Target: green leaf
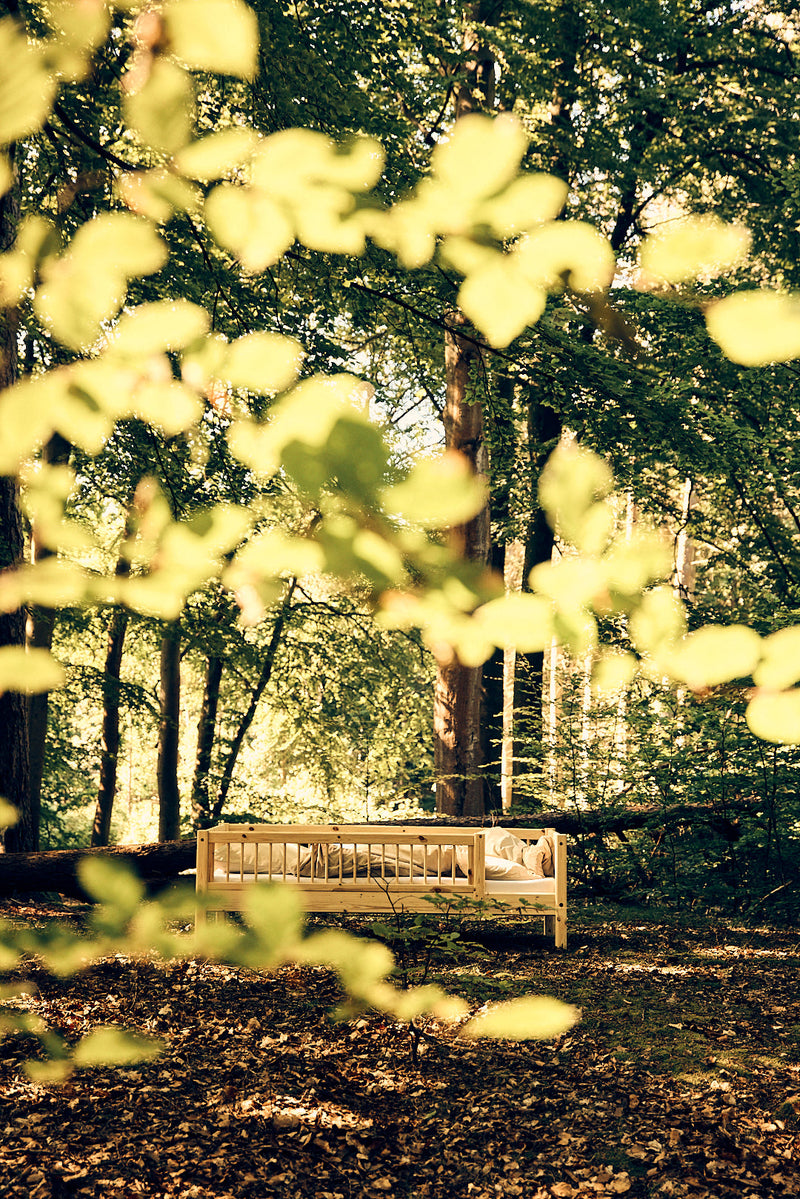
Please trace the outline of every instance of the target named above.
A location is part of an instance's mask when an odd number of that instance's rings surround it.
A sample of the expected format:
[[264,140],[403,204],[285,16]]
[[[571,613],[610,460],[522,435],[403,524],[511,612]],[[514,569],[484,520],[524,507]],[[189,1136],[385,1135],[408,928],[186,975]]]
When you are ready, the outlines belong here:
[[544,597],[521,593],[507,595],[488,602],[476,610],[475,619],[484,634],[498,646],[512,646],[522,653],[531,653],[543,650],[549,646],[554,634],[553,603]]
[[539,481],[539,498],[550,523],[566,539],[579,548],[590,549],[602,545],[610,533],[610,512],[604,508],[600,511],[600,529],[597,516],[592,513],[597,502],[612,493],[614,481],[610,467],[600,457],[572,443],[558,446],[550,457]]
[[275,264],[292,245],[295,239],[294,228],[287,218],[283,210],[271,197],[256,189],[224,183],[214,188],[206,200],[205,217],[211,232],[219,244],[237,257],[246,271],[256,274]]
[[136,390],[133,397],[133,414],[157,428],[162,429],[166,436],[172,437],[188,429],[197,422],[202,414],[202,405],[195,393],[189,387],[175,380],[164,382],[143,382]]
[[56,94],[56,84],[46,68],[43,45],[30,42],[11,17],[0,20],[0,62],[2,66],[0,73],[0,145],[12,143],[36,131],[46,119]]
[[259,146],[260,138],[255,131],[245,128],[230,128],[213,133],[191,143],[178,152],[173,162],[174,168],[189,178],[205,182],[220,179],[246,162]]
[[762,366],[774,362],[785,362],[800,356],[800,297],[793,293],[760,290],[739,292],[709,306],[705,314],[708,333],[731,361],[750,367]]
[[192,81],[185,71],[175,63],[159,56],[152,63],[149,74],[138,90],[126,93],[123,111],[127,122],[145,144],[167,155],[171,155],[184,148],[191,139],[194,116],[194,91]]
[[44,15],[57,36],[47,43],[47,54],[49,61],[63,80],[76,81],[83,79],[90,69],[92,54],[102,43],[108,34],[111,18],[108,6],[100,0],[84,0],[78,3],[73,0],[49,0]]
[[685,634],[686,620],[684,607],[670,586],[660,586],[646,593],[629,618],[628,629],[633,645],[639,653],[653,655],[659,663],[662,656]]
[[249,954],[251,963],[262,968],[270,967],[295,951],[300,942],[305,920],[304,910],[296,889],[289,885],[264,884],[247,890],[243,912],[245,921],[258,936],[257,948]]
[[115,186],[116,193],[123,204],[134,213],[147,218],[157,224],[166,224],[176,212],[185,212],[195,215],[202,209],[202,193],[198,187],[164,167],[157,167],[150,170],[128,172],[119,177]]
[[655,233],[646,239],[640,251],[640,265],[645,274],[653,279],[678,284],[702,277],[713,277],[733,269],[745,260],[750,248],[751,237],[746,227],[736,224],[728,224],[713,215],[688,217],[673,228]]
[[136,358],[146,355],[183,349],[205,335],[210,327],[210,317],[204,308],[185,300],[164,300],[141,305],[122,314],[110,341],[110,348],[114,353]]
[[670,673],[693,689],[697,690],[750,676],[760,659],[762,643],[760,637],[754,630],[742,625],[725,626],[706,626],[690,634],[674,648],[667,661]]
[[487,496],[485,485],[474,473],[467,458],[456,451],[449,450],[437,457],[424,459],[414,466],[404,481],[385,489],[380,495],[387,511],[402,520],[429,529],[445,528],[464,523],[479,513],[486,504]]
[[170,41],[170,49],[187,66],[192,69],[253,79],[257,68],[259,41],[258,24],[255,12],[240,0],[168,0],[162,10]]
[[513,180],[500,195],[483,202],[476,214],[476,222],[486,222],[495,236],[503,238],[515,236],[557,217],[566,203],[569,188],[565,182],[550,175],[539,174],[522,176]]
[[18,823],[19,817],[19,811],[0,796],[0,830],[4,830],[12,827]]
[[83,1037],[74,1047],[72,1058],[74,1065],[81,1068],[104,1066],[122,1066],[156,1057],[161,1053],[162,1047],[157,1041],[114,1026],[99,1026]]
[[0,693],[12,691],[24,694],[43,693],[63,686],[65,677],[63,669],[47,650],[17,646],[5,646],[0,648]]
[[765,638],[762,644],[762,660],[753,672],[753,681],[759,687],[771,690],[782,690],[800,681],[800,626],[793,626],[778,631]]
[[748,726],[755,736],[772,743],[783,744],[800,744],[800,690],[794,689],[780,692],[765,691],[756,694],[746,708],[746,719]]
[[580,1020],[580,1010],[549,996],[526,996],[490,1006],[486,1011],[473,1018],[462,1030],[462,1035],[472,1039],[484,1037],[514,1040],[538,1039],[545,1040],[557,1038],[565,1033]]
[[87,855],[79,860],[76,870],[81,885],[87,893],[109,910],[100,916],[104,922],[109,914],[121,922],[128,921],[144,898],[144,886],[130,866],[123,862],[95,855]]
[[12,169],[6,156],[0,153],[0,196],[4,195],[12,185],[14,177]]
[[633,654],[626,652],[614,650],[605,650],[594,665],[592,675],[592,688],[596,694],[607,697],[614,697],[629,686],[633,679],[636,671],[637,661]]
[[[35,565],[28,565],[0,573],[0,611],[12,611],[26,604],[34,604],[53,609],[78,605],[86,598],[88,574],[80,566],[57,557],[46,557]],[[62,540],[71,541],[71,536],[61,537],[60,530],[50,527],[45,542],[49,545]]]

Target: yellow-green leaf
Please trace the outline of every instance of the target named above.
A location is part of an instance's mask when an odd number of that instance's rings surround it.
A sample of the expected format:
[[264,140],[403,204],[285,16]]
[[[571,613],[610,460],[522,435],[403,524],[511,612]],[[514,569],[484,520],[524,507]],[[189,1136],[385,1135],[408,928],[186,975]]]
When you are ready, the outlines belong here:
[[19,819],[19,811],[0,796],[0,831],[15,826]]
[[510,256],[505,256],[475,271],[466,278],[458,293],[459,306],[463,312],[485,335],[491,344],[503,349],[516,337],[540,318],[546,306],[546,293],[542,288],[533,284],[519,272]]
[[192,179],[207,182],[221,178],[244,163],[255,151],[259,144],[260,137],[254,130],[243,128],[231,128],[210,134],[184,147],[175,157],[173,165],[181,173]]
[[690,634],[675,647],[668,660],[669,672],[695,690],[750,676],[761,656],[761,639],[755,631],[743,625],[706,626]]
[[132,914],[144,898],[144,887],[141,881],[126,863],[95,855],[87,855],[79,860],[76,870],[81,886],[96,900],[128,915]]
[[[581,547],[587,523],[596,504],[612,492],[614,480],[610,467],[602,458],[575,444],[560,445],[550,457],[539,482],[539,498],[551,524],[568,540]],[[591,528],[591,541],[596,541],[597,529]]]
[[5,646],[0,649],[0,693],[12,691],[24,694],[32,694],[46,692],[60,687],[64,684],[65,678],[63,669],[46,649],[28,649],[21,646]]
[[476,214],[476,221],[488,224],[492,232],[499,237],[512,237],[556,218],[562,210],[568,195],[567,184],[553,176],[542,174],[520,176],[516,179],[499,195],[482,203]]
[[778,692],[765,691],[758,693],[750,702],[746,710],[746,722],[755,736],[772,743],[783,744],[800,744],[800,690],[794,689]]
[[534,285],[554,290],[565,284],[576,292],[597,292],[606,290],[610,286],[615,270],[615,258],[609,242],[591,225],[578,221],[553,221],[526,235],[516,246],[511,255],[524,275]]
[[260,332],[246,335],[232,342],[226,350],[222,366],[223,376],[231,386],[262,393],[273,393],[286,390],[297,378],[303,358],[303,350],[299,343],[293,339],[269,332]]
[[240,0],[170,0],[164,5],[163,12],[173,53],[186,65],[192,69],[237,76],[252,80],[257,68],[259,43],[258,24],[254,11]]
[[554,634],[553,605],[549,599],[524,593],[512,593],[490,601],[477,609],[475,613],[475,620],[485,635],[499,647],[512,646],[522,653],[540,652],[550,645]]
[[223,183],[214,188],[206,200],[205,217],[211,231],[218,243],[237,257],[247,272],[259,273],[278,261],[294,242],[294,228],[276,202],[264,192],[252,188]]
[[476,197],[492,196],[514,177],[527,147],[528,138],[520,122],[508,113],[493,118],[480,114],[470,114],[457,122],[449,138],[439,143],[432,156],[432,169],[436,177],[454,193]]
[[794,293],[760,290],[738,292],[709,306],[706,312],[706,325],[709,334],[729,359],[744,366],[755,367],[800,357],[800,297]]
[[12,185],[13,179],[13,172],[6,156],[0,153],[0,196],[6,193]]
[[145,144],[165,154],[172,155],[187,145],[191,138],[194,115],[194,91],[192,81],[185,71],[175,63],[159,56],[152,63],[148,77],[138,89],[125,95],[124,111],[127,122]]
[[110,348],[116,353],[134,357],[144,356],[165,351],[177,351],[190,345],[209,331],[210,317],[205,309],[186,300],[164,300],[143,304],[126,312],[121,316],[110,342]]
[[0,126],[0,145],[9,144],[37,130],[47,117],[56,93],[56,83],[47,70],[42,45],[30,42],[11,17],[0,20]]
[[764,639],[762,646],[763,658],[753,673],[753,681],[759,687],[775,690],[782,690],[800,681],[800,625],[779,630]]
[[612,650],[607,650],[602,653],[593,667],[592,676],[592,687],[596,694],[607,697],[614,697],[627,688],[632,681],[635,674],[637,663],[635,656],[628,652]]
[[473,472],[468,460],[460,453],[450,450],[437,457],[424,459],[415,465],[405,480],[384,490],[381,496],[385,507],[393,515],[424,528],[444,528],[464,523],[481,511],[486,502],[486,486]]
[[544,1040],[557,1038],[565,1033],[580,1020],[580,1010],[550,996],[525,996],[509,1001],[490,1005],[486,1010],[475,1017],[462,1029],[462,1035],[473,1039],[484,1037],[499,1039],[519,1040],[536,1039]]
[[161,1052],[161,1045],[156,1041],[114,1026],[99,1026],[83,1037],[76,1045],[73,1052],[73,1062],[75,1066],[83,1068],[101,1066],[120,1066],[153,1058]]
[[645,593],[629,619],[628,628],[631,639],[638,653],[654,655],[660,662],[660,656],[684,635],[686,626],[685,612],[683,606],[671,587],[661,586]]
[[166,224],[176,212],[198,213],[202,204],[202,194],[197,186],[164,167],[157,167],[147,171],[136,171],[123,174],[116,183],[116,193],[124,205],[134,213],[147,218],[157,224]]
[[640,254],[640,265],[648,277],[676,284],[702,277],[716,276],[734,268],[744,261],[749,251],[751,237],[748,230],[742,225],[726,223],[716,216],[691,216],[672,228],[654,233],[644,241]]

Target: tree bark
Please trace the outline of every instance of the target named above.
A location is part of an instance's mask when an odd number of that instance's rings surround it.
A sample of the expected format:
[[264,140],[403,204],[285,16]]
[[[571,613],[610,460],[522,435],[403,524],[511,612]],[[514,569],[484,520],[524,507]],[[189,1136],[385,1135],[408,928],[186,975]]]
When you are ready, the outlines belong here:
[[[0,694],[0,796],[16,808],[19,822],[2,835],[5,852],[32,850],[38,846],[38,827],[30,806],[30,761],[27,699],[20,693],[8,691]],[[0,571],[18,566],[24,557],[24,536],[17,481],[10,477],[0,477]],[[18,314],[14,308],[0,308],[0,391],[12,385],[17,378],[18,364],[17,344]],[[19,220],[19,186],[15,181],[9,190],[0,197],[0,253],[8,251],[14,241]],[[9,613],[0,613],[0,647],[25,646],[26,624],[22,609]]]
[[198,726],[197,750],[191,800],[193,827],[198,828],[210,827],[212,818],[209,776],[210,772],[223,667],[223,661],[220,657],[211,655],[207,660],[202,706]]
[[54,892],[71,897],[84,899],[88,898],[79,883],[75,869],[82,859],[99,855],[109,859],[124,862],[133,867],[149,889],[156,890],[177,879],[181,871],[193,868],[196,858],[196,842],[193,838],[185,840],[137,846],[52,851],[40,853],[11,853],[0,856],[0,896],[7,896],[17,893]]
[[159,840],[163,842],[177,839],[180,825],[180,794],[178,781],[180,694],[180,625],[177,621],[169,624],[164,633],[161,646],[159,699],[161,712],[159,735],[157,773],[159,804]]
[[[482,764],[482,668],[465,666],[455,657],[438,665],[434,694],[434,756],[436,776],[436,806],[438,812],[454,816],[481,816],[485,809]],[[482,409],[478,402],[469,403],[468,388],[471,368],[475,353],[474,344],[460,336],[454,325],[464,323],[464,318],[454,312],[445,344],[446,400],[443,414],[446,446],[465,455],[476,474],[486,475],[487,455],[484,441]],[[450,529],[451,544],[467,559],[486,563],[489,557],[490,517],[488,506],[467,524]]]
[[103,686],[104,700],[101,733],[101,753],[99,786],[90,844],[94,847],[108,846],[110,838],[110,829],[117,784],[119,750],[120,746],[120,693],[121,665],[125,638],[129,621],[128,611],[119,607],[112,612],[108,633]]

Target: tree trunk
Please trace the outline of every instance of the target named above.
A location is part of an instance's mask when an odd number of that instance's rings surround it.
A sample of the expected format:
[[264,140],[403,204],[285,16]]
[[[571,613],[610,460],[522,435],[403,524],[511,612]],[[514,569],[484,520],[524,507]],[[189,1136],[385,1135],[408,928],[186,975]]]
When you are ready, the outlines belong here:
[[[482,765],[482,668],[463,666],[454,655],[452,661],[438,664],[434,695],[434,750],[437,812],[455,816],[481,816],[485,810]],[[483,419],[480,403],[468,401],[468,388],[471,365],[475,355],[475,347],[452,327],[447,334],[445,347],[446,393],[444,416],[446,446],[467,456],[476,474],[486,474],[487,458],[483,435]],[[451,543],[466,559],[487,563],[489,556],[490,526],[488,506],[472,520],[450,531]],[[465,323],[460,314],[451,314],[452,325]]]
[[159,841],[177,840],[180,824],[180,796],[178,780],[180,697],[180,644],[181,632],[179,622],[175,621],[167,626],[162,639],[161,649],[159,698],[161,715],[159,729],[157,776],[159,803]]
[[83,859],[98,855],[111,860],[124,862],[133,867],[150,890],[156,890],[176,880],[182,871],[193,868],[196,858],[196,839],[185,840],[138,846],[51,851],[42,853],[11,853],[0,856],[0,897],[16,893],[51,892],[82,899],[88,898],[79,883],[75,867]]
[[[30,763],[27,700],[20,692],[0,692],[0,796],[14,806],[18,813],[18,823],[3,834],[3,845],[7,852],[34,850],[38,845],[38,825],[30,808]],[[24,537],[17,482],[12,477],[0,477],[0,571],[18,566],[24,557]],[[18,362],[17,349],[18,317],[16,309],[0,308],[0,390],[13,385],[17,377]],[[14,242],[19,219],[19,187],[15,182],[0,199],[0,253],[7,251]],[[19,610],[9,613],[0,612],[0,647],[25,645],[26,632],[24,611]]]
[[[30,696],[28,700],[28,716],[30,763],[30,779],[29,802],[32,826],[36,833],[34,849],[38,850],[41,806],[41,794],[49,703],[49,692],[41,692]],[[28,613],[26,638],[28,647],[51,651],[57,614],[55,610],[34,605]],[[43,450],[42,459],[46,465],[63,464],[68,460],[71,446],[59,433],[54,433]],[[30,560],[34,566],[57,552],[42,542],[35,524],[31,530]]]
[[120,690],[121,666],[124,643],[130,617],[125,609],[117,608],[112,613],[108,634],[103,687],[104,701],[101,734],[101,754],[99,786],[90,844],[94,847],[109,845],[113,806],[116,793],[120,739]]
[[261,671],[256,684],[252,691],[248,707],[241,720],[235,736],[231,744],[222,775],[219,792],[211,814],[211,823],[217,822],[222,815],[233,778],[236,762],[247,732],[254,718],[259,702],[269,682],[285,624],[290,610],[292,597],[297,585],[297,579],[293,577],[277,614],[269,644],[265,653]]
[[209,779],[223,669],[223,660],[217,656],[211,656],[207,659],[203,699],[198,728],[197,752],[191,800],[193,827],[198,828],[208,827],[213,823],[212,816]]

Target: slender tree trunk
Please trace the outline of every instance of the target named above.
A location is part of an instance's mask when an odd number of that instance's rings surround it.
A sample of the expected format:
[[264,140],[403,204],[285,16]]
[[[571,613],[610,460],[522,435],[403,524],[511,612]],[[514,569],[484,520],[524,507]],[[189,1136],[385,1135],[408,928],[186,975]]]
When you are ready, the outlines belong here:
[[223,659],[217,656],[210,656],[207,660],[202,707],[198,727],[197,751],[191,801],[193,825],[196,829],[208,827],[213,823],[212,817],[209,779],[223,669]]
[[120,684],[123,649],[129,621],[126,609],[118,608],[113,611],[108,631],[104,678],[104,704],[101,731],[101,754],[99,786],[90,844],[94,847],[108,846],[114,800],[116,795],[120,741]]
[[[48,722],[49,692],[40,692],[28,698],[29,749],[30,753],[30,796],[29,801],[32,825],[36,832],[36,849],[38,849],[44,757]],[[29,611],[27,622],[27,646],[51,651],[57,614],[55,610],[34,605]],[[44,447],[42,459],[45,464],[54,465],[65,463],[69,458],[70,444],[56,432]],[[31,531],[30,558],[33,566],[53,555],[56,551],[41,542],[35,523]]]
[[159,804],[159,841],[175,840],[179,837],[180,817],[180,795],[178,781],[180,694],[180,623],[176,621],[167,626],[162,639],[161,650],[159,695],[161,715],[160,721],[157,771]]
[[[30,807],[30,763],[27,701],[24,695],[14,692],[0,693],[0,795],[18,810],[18,823],[4,832],[3,845],[7,852],[33,851],[38,847],[38,826]],[[24,536],[17,481],[10,477],[0,477],[0,571],[20,565],[24,555]],[[0,391],[16,382],[18,366],[17,339],[18,331],[18,312],[14,309],[0,307]],[[0,252],[6,252],[14,241],[19,220],[19,186],[15,183],[0,199]],[[25,645],[26,633],[25,612],[19,610],[9,613],[0,613],[0,647]]]
[[266,650],[259,677],[251,693],[250,701],[231,744],[222,774],[219,792],[211,813],[211,823],[217,822],[222,815],[233,778],[236,762],[247,732],[254,718],[258,705],[270,679],[285,625],[291,606],[291,601],[298,581],[294,577],[290,583],[286,594],[278,611],[269,644]]
[[[482,668],[465,666],[454,656],[450,661],[438,664],[434,695],[434,750],[437,812],[455,816],[480,816],[485,811],[481,728],[482,698]],[[467,456],[476,474],[486,474],[487,456],[483,433],[483,418],[480,403],[468,401],[468,388],[471,368],[475,355],[474,345],[452,327],[447,335],[445,348],[446,396],[444,416],[446,446]],[[464,557],[473,561],[487,562],[489,557],[490,527],[488,506],[471,521],[450,531],[452,543]],[[460,314],[451,314],[453,325],[465,323]]]

